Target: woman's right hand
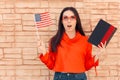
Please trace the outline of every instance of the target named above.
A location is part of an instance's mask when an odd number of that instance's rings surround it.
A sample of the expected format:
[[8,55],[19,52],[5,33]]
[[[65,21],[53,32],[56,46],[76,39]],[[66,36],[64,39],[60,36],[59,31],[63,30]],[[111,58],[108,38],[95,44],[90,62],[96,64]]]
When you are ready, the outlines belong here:
[[46,49],[45,44],[42,40],[38,40],[37,43],[38,46],[37,51],[38,55],[42,54],[45,55],[46,53]]

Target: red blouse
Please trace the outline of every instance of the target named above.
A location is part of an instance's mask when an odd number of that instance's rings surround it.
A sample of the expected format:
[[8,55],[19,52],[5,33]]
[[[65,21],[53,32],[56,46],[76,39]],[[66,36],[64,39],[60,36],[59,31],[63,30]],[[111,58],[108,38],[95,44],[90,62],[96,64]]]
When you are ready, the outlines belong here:
[[40,55],[40,58],[43,63],[45,63],[48,68],[58,72],[63,72],[78,73],[84,72],[90,69],[94,66],[96,66],[94,67],[98,66],[98,60],[95,62],[91,52],[92,52],[92,45],[86,40],[89,39],[85,36],[83,36],[78,32],[77,32],[75,37],[73,39],[69,39],[69,38],[65,32],[64,34],[60,43],[60,44],[57,49],[58,49],[57,53],[55,53],[49,52],[45,54],[47,55],[42,56],[44,55]]

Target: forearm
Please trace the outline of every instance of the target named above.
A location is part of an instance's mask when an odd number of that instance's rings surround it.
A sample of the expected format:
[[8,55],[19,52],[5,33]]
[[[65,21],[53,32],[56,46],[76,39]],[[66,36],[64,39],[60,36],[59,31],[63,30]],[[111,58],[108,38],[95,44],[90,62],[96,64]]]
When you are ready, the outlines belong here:
[[99,56],[97,55],[95,55],[94,59],[95,63],[99,58]]

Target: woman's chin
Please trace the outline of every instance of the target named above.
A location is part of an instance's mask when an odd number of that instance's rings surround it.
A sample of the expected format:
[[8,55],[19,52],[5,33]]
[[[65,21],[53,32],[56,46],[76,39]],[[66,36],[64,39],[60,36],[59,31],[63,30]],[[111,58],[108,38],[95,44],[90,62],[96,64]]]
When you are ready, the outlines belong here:
[[67,29],[66,32],[74,32],[76,30],[71,29]]

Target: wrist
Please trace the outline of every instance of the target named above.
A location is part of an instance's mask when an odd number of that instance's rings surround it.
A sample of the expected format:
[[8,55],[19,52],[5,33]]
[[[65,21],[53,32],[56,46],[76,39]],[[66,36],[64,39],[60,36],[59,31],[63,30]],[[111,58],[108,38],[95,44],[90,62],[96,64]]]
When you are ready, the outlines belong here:
[[42,53],[37,53],[38,56],[43,55]]
[[99,56],[97,55],[94,56],[97,58],[99,58]]

